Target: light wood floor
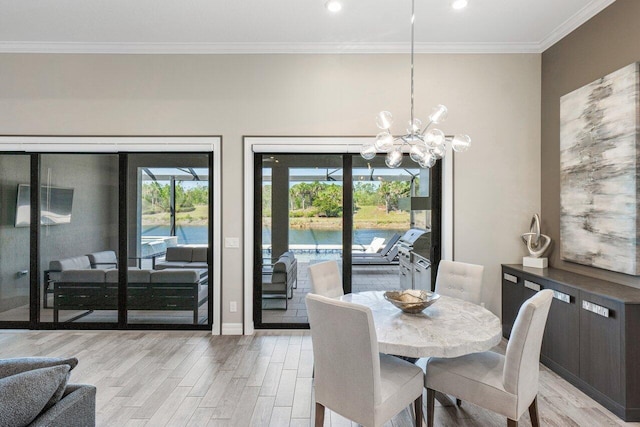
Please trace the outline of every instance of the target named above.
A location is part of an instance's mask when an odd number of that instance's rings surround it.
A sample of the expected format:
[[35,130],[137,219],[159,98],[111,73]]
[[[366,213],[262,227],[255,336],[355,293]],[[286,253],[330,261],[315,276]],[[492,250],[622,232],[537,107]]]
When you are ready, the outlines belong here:
[[[312,346],[308,331],[292,332],[262,332],[252,336],[212,336],[206,332],[26,331],[0,331],[0,358],[31,356],[77,356],[81,362],[72,373],[72,382],[97,385],[97,422],[99,426],[309,426],[313,416]],[[550,371],[541,367],[539,406],[542,426],[571,426],[640,425],[640,423],[625,423]],[[467,403],[458,409],[441,396],[436,404],[435,417],[437,426],[506,426],[506,420],[492,413]],[[409,411],[405,409],[384,427],[413,426]],[[349,421],[328,410],[324,426],[355,426]],[[530,426],[529,418],[525,413],[519,425]]]

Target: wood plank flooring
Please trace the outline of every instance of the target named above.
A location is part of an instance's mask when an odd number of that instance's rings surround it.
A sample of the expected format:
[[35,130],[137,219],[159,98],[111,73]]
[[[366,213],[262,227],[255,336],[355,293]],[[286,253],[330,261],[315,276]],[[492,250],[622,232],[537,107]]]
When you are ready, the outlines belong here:
[[[102,426],[273,426],[309,426],[314,417],[313,392],[313,357],[309,331],[261,332],[251,336],[211,336],[208,332],[96,331],[0,331],[0,358],[31,356],[76,356],[81,361],[72,374],[72,382],[97,385],[97,425]],[[542,426],[598,426],[613,425],[640,426],[640,423],[625,423],[552,372],[541,367],[539,407]],[[436,426],[506,426],[506,419],[468,403],[459,408],[443,396],[439,396],[435,410]],[[389,427],[413,426],[411,412],[407,408],[384,426]],[[325,416],[325,426],[340,427],[357,425],[328,410]],[[529,416],[524,414],[520,426],[530,426]]]

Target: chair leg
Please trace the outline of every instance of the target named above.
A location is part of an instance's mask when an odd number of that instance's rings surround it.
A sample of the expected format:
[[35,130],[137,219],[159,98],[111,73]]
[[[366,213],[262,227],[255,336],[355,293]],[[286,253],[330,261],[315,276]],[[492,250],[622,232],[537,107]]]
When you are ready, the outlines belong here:
[[423,419],[422,410],[422,393],[414,402],[415,422],[415,426],[418,427],[422,427],[422,417]]
[[459,408],[460,407],[462,406],[462,402],[461,399],[457,399],[456,397],[456,404]]
[[427,427],[433,427],[434,425],[434,418],[435,396],[435,390],[427,388]]
[[510,427],[517,427],[519,422],[511,419],[507,419],[507,426]]
[[315,423],[315,427],[322,427],[324,423],[324,417],[325,409],[324,405],[320,404],[321,403],[316,402],[316,406]]
[[536,396],[529,407],[529,411],[532,427],[539,427],[539,415],[537,403],[537,396]]

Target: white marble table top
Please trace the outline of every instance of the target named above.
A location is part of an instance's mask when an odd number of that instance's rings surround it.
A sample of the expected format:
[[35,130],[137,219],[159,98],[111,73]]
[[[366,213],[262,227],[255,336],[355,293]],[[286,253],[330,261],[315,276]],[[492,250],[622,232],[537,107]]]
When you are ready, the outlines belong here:
[[439,300],[419,314],[406,314],[384,299],[383,292],[363,292],[348,294],[339,299],[367,306],[372,309],[380,352],[410,357],[456,357],[477,352],[487,351],[499,343],[502,335],[501,323],[498,317],[481,306],[451,297],[441,296]]

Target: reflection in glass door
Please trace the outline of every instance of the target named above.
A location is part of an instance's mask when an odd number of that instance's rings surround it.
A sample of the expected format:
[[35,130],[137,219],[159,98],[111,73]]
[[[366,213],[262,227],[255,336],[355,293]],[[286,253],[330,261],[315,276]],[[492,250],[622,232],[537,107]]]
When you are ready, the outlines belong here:
[[255,236],[261,240],[257,259],[255,283],[255,313],[259,324],[299,326],[305,326],[308,322],[304,297],[310,290],[308,267],[319,262],[331,260],[338,262],[342,270],[343,250],[343,155],[277,154],[257,155],[256,186],[260,191],[256,195],[259,200]]
[[28,187],[30,180],[30,155],[1,154],[0,159],[0,322],[27,322],[30,318],[30,273],[30,232],[29,223],[30,215],[28,194],[24,190],[24,184]]

